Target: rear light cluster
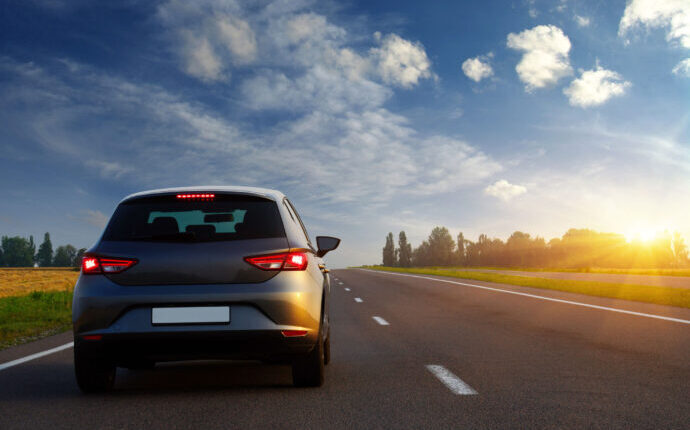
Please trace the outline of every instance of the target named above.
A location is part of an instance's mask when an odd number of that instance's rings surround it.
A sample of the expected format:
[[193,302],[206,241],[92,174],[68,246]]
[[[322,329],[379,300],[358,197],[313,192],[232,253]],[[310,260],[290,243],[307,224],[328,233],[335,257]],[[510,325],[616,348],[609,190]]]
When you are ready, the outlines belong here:
[[137,263],[138,260],[122,258],[111,258],[88,256],[84,256],[82,259],[82,273],[87,274],[99,274],[103,273],[107,274],[114,273],[120,273]]
[[263,270],[272,271],[290,270],[295,271],[302,271],[306,269],[308,264],[308,258],[306,254],[302,252],[289,252],[287,253],[283,253],[260,256],[249,257],[245,257],[245,261],[250,264]]
[[176,195],[177,199],[190,200],[210,200],[215,198],[215,194],[207,193],[194,193],[192,194],[178,194]]

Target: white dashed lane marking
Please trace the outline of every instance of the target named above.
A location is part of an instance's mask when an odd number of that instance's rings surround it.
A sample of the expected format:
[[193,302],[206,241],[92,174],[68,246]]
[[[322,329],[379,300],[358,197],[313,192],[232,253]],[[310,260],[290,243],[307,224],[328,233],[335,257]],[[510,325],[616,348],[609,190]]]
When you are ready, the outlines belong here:
[[351,291],[350,288],[346,288],[348,287],[344,288],[346,292],[347,291]]
[[364,302],[363,301],[361,298],[357,297],[353,300],[358,303]]
[[443,366],[441,365],[427,365],[426,368],[448,388],[452,393],[459,395],[474,395],[478,394],[475,390]]
[[387,326],[390,325],[386,320],[381,317],[377,316],[373,316],[372,318],[379,324],[383,326]]

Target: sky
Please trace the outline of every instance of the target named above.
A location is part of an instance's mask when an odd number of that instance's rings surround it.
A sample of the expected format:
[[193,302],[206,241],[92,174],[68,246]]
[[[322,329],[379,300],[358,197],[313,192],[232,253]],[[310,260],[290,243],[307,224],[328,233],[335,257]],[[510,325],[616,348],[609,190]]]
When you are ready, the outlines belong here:
[[162,187],[196,185],[245,185],[280,189],[294,202],[311,235],[341,236],[342,247],[327,257],[333,267],[380,263],[386,233],[404,230],[415,247],[438,225],[474,241],[480,233],[506,239],[515,229],[550,239],[575,226],[630,235],[669,228],[690,238],[690,8],[689,0],[639,0],[391,1],[231,0],[163,1],[7,0],[0,8],[0,235],[36,236],[38,243],[49,230],[54,246],[68,243],[87,248],[97,240],[119,200],[133,192]]

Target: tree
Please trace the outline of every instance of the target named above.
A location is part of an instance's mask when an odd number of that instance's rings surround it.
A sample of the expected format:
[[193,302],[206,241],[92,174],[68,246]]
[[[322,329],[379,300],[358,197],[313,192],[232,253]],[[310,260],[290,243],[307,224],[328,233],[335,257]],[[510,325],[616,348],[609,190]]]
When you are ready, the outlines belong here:
[[35,264],[36,258],[36,246],[34,240],[33,235],[30,235],[29,240],[30,251],[32,255],[32,267],[34,262]]
[[460,232],[457,237],[456,260],[459,265],[465,265],[465,241],[464,236],[462,232]]
[[82,263],[82,259],[85,252],[86,252],[86,248],[80,248],[77,252],[72,263],[72,267],[80,268]]
[[386,238],[386,243],[383,249],[383,265],[385,266],[392,267],[396,265],[396,258],[393,234],[389,232]]
[[673,251],[675,258],[675,264],[679,266],[683,266],[687,265],[688,261],[688,249],[682,236],[677,232],[673,233],[672,245]]
[[10,267],[29,267],[33,266],[33,256],[31,249],[30,242],[26,239],[18,236],[14,237],[9,237],[3,236],[1,240],[3,259],[4,265]]
[[412,251],[411,244],[407,240],[405,232],[401,231],[399,234],[398,251],[398,262],[401,267],[410,267],[412,258]]
[[77,252],[73,245],[69,245],[59,246],[56,250],[55,255],[53,261],[53,266],[60,267],[68,267],[72,266]]
[[36,259],[39,266],[43,267],[47,267],[52,265],[53,253],[52,244],[50,240],[50,235],[46,232],[44,236],[44,241],[40,246],[36,255]]
[[453,260],[455,244],[454,241],[447,228],[443,227],[435,227],[432,231],[428,239],[431,262],[434,265],[448,266],[452,264]]

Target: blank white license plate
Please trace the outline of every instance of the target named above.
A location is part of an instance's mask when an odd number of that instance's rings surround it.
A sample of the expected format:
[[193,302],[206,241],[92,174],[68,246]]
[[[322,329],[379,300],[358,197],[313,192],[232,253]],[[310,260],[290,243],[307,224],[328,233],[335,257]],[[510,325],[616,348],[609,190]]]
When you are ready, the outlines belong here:
[[176,307],[152,308],[152,324],[207,324],[230,323],[230,310],[228,306],[204,306],[202,307]]

